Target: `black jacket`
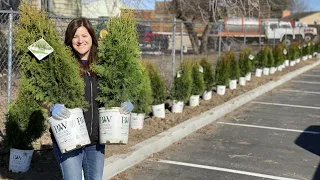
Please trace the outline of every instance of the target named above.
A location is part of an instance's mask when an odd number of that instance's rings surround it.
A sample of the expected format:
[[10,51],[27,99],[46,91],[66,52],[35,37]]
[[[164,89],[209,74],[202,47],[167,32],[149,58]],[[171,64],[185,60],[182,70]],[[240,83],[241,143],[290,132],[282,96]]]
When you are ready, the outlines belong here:
[[[91,144],[98,144],[99,142],[99,109],[98,111],[99,106],[98,102],[95,99],[97,98],[98,88],[98,79],[96,76],[92,76],[88,73],[84,75],[83,76],[85,84],[85,100],[88,102],[89,106],[87,107],[87,111],[84,111],[84,117],[86,124],[88,132],[91,142]],[[50,127],[51,138],[54,143],[56,143],[56,141],[54,137],[54,135]]]
[[96,101],[98,90],[98,79],[96,76],[92,76],[87,73],[83,76],[85,83],[85,99],[89,104],[87,111],[84,111],[84,117],[89,135],[91,142],[91,144],[95,144],[99,143],[99,109],[98,111],[99,106],[97,101]]

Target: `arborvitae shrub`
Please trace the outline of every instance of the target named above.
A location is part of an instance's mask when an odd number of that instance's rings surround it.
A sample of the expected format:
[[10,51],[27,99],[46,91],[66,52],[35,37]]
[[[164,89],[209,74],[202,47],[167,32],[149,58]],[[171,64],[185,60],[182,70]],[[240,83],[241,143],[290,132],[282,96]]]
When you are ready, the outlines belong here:
[[273,51],[274,61],[275,66],[279,66],[279,65],[283,64],[283,63],[285,59],[285,55],[283,54],[284,46],[282,43],[278,43],[274,49]]
[[[182,101],[186,103],[191,95],[192,83],[192,63],[188,61],[184,61],[181,66],[181,69],[177,72],[177,76],[175,76],[172,89],[171,90],[171,94],[172,100]],[[180,74],[180,77],[178,77],[178,74]]]
[[153,101],[152,104],[155,105],[161,104],[165,102],[166,98],[166,89],[165,84],[163,79],[158,72],[158,71],[154,65],[149,61],[147,61],[143,63],[147,71],[147,73],[150,79],[150,85],[151,85]]
[[[51,105],[55,103],[65,104],[69,108],[74,108],[78,107],[81,108],[86,104],[84,98],[84,83],[82,78],[79,73],[80,72],[79,65],[76,59],[74,58],[70,48],[66,47],[62,42],[60,37],[55,30],[52,22],[46,15],[45,13],[27,5],[21,4],[20,9],[20,16],[14,36],[16,51],[20,54],[19,59],[21,74],[21,81],[20,86],[24,86],[25,92],[41,103],[46,103]],[[29,51],[27,47],[42,38],[50,44],[55,51],[40,61]]]
[[230,80],[235,80],[239,78],[240,76],[240,71],[238,59],[237,61],[235,55],[233,52],[229,52],[230,62]]
[[46,130],[45,121],[46,118],[44,116],[45,113],[38,103],[34,100],[30,94],[21,91],[25,90],[20,90],[17,101],[9,106],[9,109],[6,115],[5,130],[6,128],[5,144],[7,148],[15,148],[25,150],[32,149],[32,142],[33,142],[42,136],[43,132]]
[[203,68],[203,75],[205,87],[206,92],[207,91],[211,91],[214,83],[214,72],[211,66],[207,60],[208,59],[203,58],[200,63],[200,64]]
[[[141,67],[143,70],[143,75],[142,77],[140,87],[139,85],[140,90],[137,98],[134,98],[133,102],[134,108],[133,112],[138,113],[149,113],[151,110],[150,104],[151,105],[153,101],[152,92],[150,81],[147,70],[143,67]],[[142,63],[141,66],[143,66]]]
[[250,59],[249,58],[250,53],[251,55],[251,50],[247,48],[243,49],[242,49],[240,53],[239,60],[240,76],[243,77],[247,75],[248,73],[252,72],[252,63]]
[[228,62],[229,55],[227,54],[223,54],[218,60],[216,65],[215,72],[215,79],[216,85],[223,85],[227,86],[229,82],[229,78],[230,76],[229,71],[225,70],[228,68]]
[[272,48],[268,48],[268,62],[267,67],[272,68],[270,67],[275,67],[275,62],[273,54]]
[[192,65],[192,84],[191,95],[201,95],[203,93],[205,86],[204,82],[203,73],[199,71],[200,67],[200,66],[198,62],[193,62]]
[[132,13],[126,13],[118,17],[113,17],[108,20],[107,24],[108,30],[108,34],[99,41],[99,51],[98,55],[99,59],[98,63],[92,67],[93,71],[99,76],[99,92],[97,100],[101,103],[103,103],[106,108],[111,107],[119,107],[122,102],[130,100],[135,101],[139,96],[144,74],[142,68],[139,64],[139,45],[137,41],[137,35],[135,30],[136,22],[132,17]]

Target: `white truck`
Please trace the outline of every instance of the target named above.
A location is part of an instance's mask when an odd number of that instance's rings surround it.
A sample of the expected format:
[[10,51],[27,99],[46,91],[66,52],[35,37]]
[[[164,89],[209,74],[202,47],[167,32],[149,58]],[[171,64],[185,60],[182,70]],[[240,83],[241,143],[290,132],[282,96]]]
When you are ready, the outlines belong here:
[[317,34],[316,28],[304,27],[297,27],[293,28],[290,22],[284,21],[280,21],[276,19],[270,19],[248,18],[243,17],[241,18],[235,17],[237,18],[225,18],[224,20],[220,20],[214,27],[214,31],[208,36],[227,38],[235,38],[241,41],[245,40],[249,43],[258,43],[260,40],[264,43],[271,44],[275,42],[282,42],[289,46],[293,41],[301,41],[305,39],[312,40]]

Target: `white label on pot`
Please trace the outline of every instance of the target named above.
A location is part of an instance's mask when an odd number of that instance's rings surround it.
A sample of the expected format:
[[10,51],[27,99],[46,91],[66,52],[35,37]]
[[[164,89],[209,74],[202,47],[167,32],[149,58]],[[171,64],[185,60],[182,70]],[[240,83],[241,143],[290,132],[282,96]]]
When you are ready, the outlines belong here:
[[202,74],[203,72],[203,67],[201,66],[199,66],[199,70]]
[[181,71],[178,71],[177,74],[177,78],[180,78],[181,76]]
[[248,58],[251,60],[255,59],[254,58],[254,57],[251,53]]
[[285,48],[283,51],[284,56],[285,55],[287,54],[287,50]]
[[55,50],[42,38],[41,39],[37,41],[28,47],[29,51],[31,51],[34,56],[39,60],[41,60],[47,56]]

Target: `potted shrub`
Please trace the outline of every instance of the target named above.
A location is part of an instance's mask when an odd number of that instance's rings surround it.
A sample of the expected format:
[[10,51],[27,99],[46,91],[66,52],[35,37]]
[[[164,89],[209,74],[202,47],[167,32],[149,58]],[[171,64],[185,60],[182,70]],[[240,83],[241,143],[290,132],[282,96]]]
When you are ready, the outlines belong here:
[[310,41],[308,41],[307,44],[307,51],[308,59],[312,59],[312,45]]
[[239,63],[237,59],[236,61],[235,54],[233,52],[229,52],[230,62],[230,77],[229,88],[232,89],[236,89],[237,85],[237,80],[238,80],[240,76],[240,72]]
[[[83,119],[83,109],[87,104],[84,99],[84,83],[83,79],[80,75],[80,68],[70,49],[61,43],[61,38],[55,30],[54,25],[44,12],[39,11],[35,8],[28,5],[21,4],[20,9],[20,16],[14,38],[16,50],[20,55],[19,61],[20,65],[21,77],[20,85],[29,96],[41,104],[52,105],[56,103],[64,104],[71,111],[71,116],[67,119],[61,120],[57,120],[51,117],[48,119],[54,136],[62,153],[75,149],[90,143],[90,141],[85,123],[82,121],[74,126],[69,125],[64,129],[60,131],[54,131],[55,127],[64,124],[71,124],[79,119]],[[39,61],[34,54],[29,51],[28,47],[39,39],[43,39],[53,48],[53,52]]]
[[203,67],[199,65],[199,63],[195,61],[195,62],[192,63],[192,82],[191,95],[189,99],[189,105],[193,107],[196,106],[200,105],[199,104],[200,95],[204,92],[205,84],[204,85],[203,71]]
[[263,66],[262,60],[263,50],[260,50],[257,54],[256,60],[255,63],[255,75],[256,77],[260,77],[262,76]]
[[208,62],[207,59],[203,58],[200,63],[200,64],[203,68],[203,75],[205,87],[205,90],[202,96],[203,99],[206,100],[210,100],[212,97],[212,89],[214,82],[214,72],[211,66]]
[[300,63],[300,56],[301,56],[299,48],[299,42],[295,42],[293,43],[294,53],[294,57],[295,63]]
[[129,100],[135,103],[141,92],[141,86],[144,74],[139,62],[140,50],[135,29],[136,23],[131,13],[125,13],[120,16],[110,18],[107,23],[108,33],[104,37],[100,39],[99,46],[99,53],[98,54],[99,60],[96,64],[92,66],[92,70],[96,73],[99,78],[98,86],[99,90],[98,94],[97,101],[104,105],[104,107],[99,109],[100,122],[99,127],[100,139],[100,143],[121,143],[125,144],[128,142],[129,128],[130,114],[124,114],[120,112],[120,107],[121,103]]
[[263,66],[263,75],[269,75],[270,69],[268,66],[268,54],[270,47],[264,47],[261,52],[259,60],[261,65],[262,68]]
[[251,79],[251,75],[252,67],[251,61],[249,57],[251,54],[251,53],[250,49],[243,49],[242,51],[241,49],[239,60],[240,76],[239,81],[239,85],[243,86],[245,85],[247,80],[249,81]]
[[228,70],[229,66],[228,64],[229,58],[228,54],[223,54],[218,60],[216,65],[215,72],[215,80],[217,87],[217,94],[222,95],[226,94],[225,93],[226,87],[228,85],[229,81],[229,77],[230,77],[229,73],[230,71]]
[[171,97],[173,101],[172,107],[171,111],[174,113],[182,113],[184,104],[188,101],[191,95],[192,85],[192,65],[189,61],[185,61],[181,64],[181,68],[177,73],[174,79],[173,85],[171,91]]
[[134,106],[134,108],[131,114],[130,119],[130,127],[133,129],[142,129],[143,127],[144,120],[145,116],[146,113],[150,113],[151,110],[150,105],[151,105],[153,101],[152,92],[150,81],[147,70],[143,67],[142,67],[144,74],[143,72],[142,80],[139,87],[140,89],[140,91],[137,98],[134,98],[134,101],[132,102]]
[[276,71],[274,58],[272,48],[268,48],[268,63],[267,67],[271,68],[270,69],[270,74],[274,74],[275,72]]
[[160,118],[165,118],[165,105],[164,103],[166,99],[166,89],[165,84],[163,78],[159,75],[158,71],[154,65],[149,61],[145,61],[144,65],[147,71],[147,73],[150,79],[150,83],[152,91],[152,99],[153,97],[152,108],[153,116]]
[[285,58],[285,56],[283,52],[284,48],[284,45],[282,43],[278,43],[274,49],[273,55],[274,55],[275,66],[276,66],[279,71],[282,71],[283,65]]
[[305,61],[308,59],[308,50],[306,42],[303,43],[302,52],[302,56],[303,54],[302,60]]
[[[30,166],[31,161],[33,152],[32,142],[36,141],[37,139],[41,137],[43,133],[46,129],[45,122],[45,111],[34,99],[31,95],[25,93],[20,90],[17,101],[9,106],[9,109],[6,115],[5,130],[6,128],[5,144],[8,149],[10,149],[9,170],[13,172],[27,172]],[[22,89],[25,87],[19,87]]]

